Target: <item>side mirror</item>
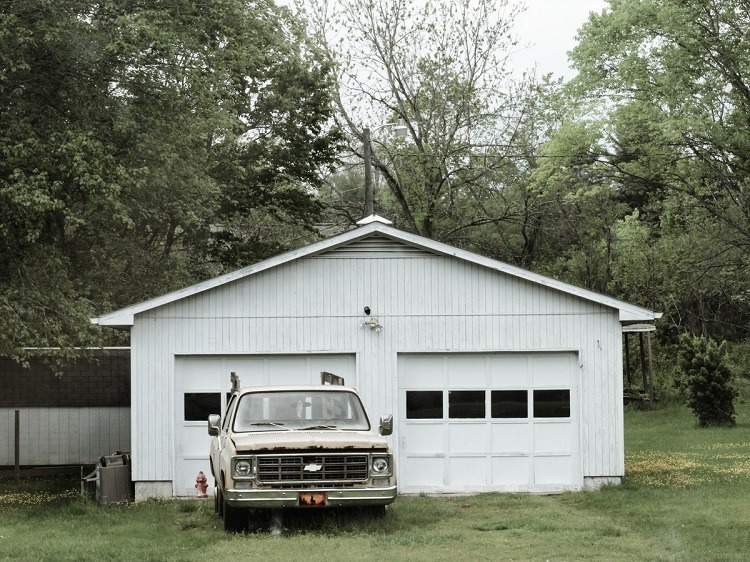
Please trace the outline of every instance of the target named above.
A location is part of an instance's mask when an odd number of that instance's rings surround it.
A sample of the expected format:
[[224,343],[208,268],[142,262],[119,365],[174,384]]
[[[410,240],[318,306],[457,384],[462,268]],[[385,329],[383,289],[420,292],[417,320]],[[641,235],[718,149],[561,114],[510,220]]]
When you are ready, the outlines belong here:
[[208,434],[211,436],[218,436],[220,431],[220,415],[216,414],[211,414],[208,418]]
[[388,415],[380,418],[380,422],[379,433],[384,436],[391,435],[393,432],[393,415]]

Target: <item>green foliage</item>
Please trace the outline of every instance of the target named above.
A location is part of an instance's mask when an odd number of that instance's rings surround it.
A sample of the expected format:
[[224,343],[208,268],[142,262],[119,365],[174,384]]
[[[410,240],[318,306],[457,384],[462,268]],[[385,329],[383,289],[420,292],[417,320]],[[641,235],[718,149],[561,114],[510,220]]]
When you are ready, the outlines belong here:
[[736,426],[734,401],[739,392],[731,384],[732,374],[726,360],[726,341],[719,345],[713,339],[684,334],[680,337],[679,364],[684,376],[681,383],[687,394],[687,401],[701,427],[712,426]]
[[607,292],[612,279],[612,270],[614,259],[615,228],[619,219],[626,213],[627,207],[619,200],[617,191],[611,182],[606,164],[597,157],[600,151],[598,127],[592,124],[569,122],[563,124],[551,140],[539,149],[541,163],[531,174],[532,185],[543,195],[549,206],[547,210],[550,232],[546,241],[548,248],[538,267],[549,274],[600,292]]
[[570,56],[580,74],[564,88],[568,101],[562,124],[538,151],[541,162],[531,173],[531,185],[539,200],[546,202],[539,223],[547,226],[549,235],[542,230],[532,267],[560,278],[664,312],[660,333],[670,342],[681,332],[708,334],[735,342],[748,338],[750,322],[750,201],[746,187],[750,178],[750,86],[747,81],[750,47],[745,30],[750,26],[746,1],[718,2],[614,0],[600,13],[592,13],[579,34],[579,43]]
[[750,340],[746,341],[728,344],[728,350],[727,355],[733,372],[736,378],[750,381]]
[[86,317],[123,306],[252,262],[315,237],[311,229],[321,210],[312,193],[321,183],[320,170],[334,163],[340,136],[331,126],[331,68],[308,42],[297,20],[269,0],[249,4],[241,0],[175,1],[169,3],[137,1],[21,0],[4,4],[0,14],[0,282],[0,352],[18,355],[22,347],[88,345],[98,339]]

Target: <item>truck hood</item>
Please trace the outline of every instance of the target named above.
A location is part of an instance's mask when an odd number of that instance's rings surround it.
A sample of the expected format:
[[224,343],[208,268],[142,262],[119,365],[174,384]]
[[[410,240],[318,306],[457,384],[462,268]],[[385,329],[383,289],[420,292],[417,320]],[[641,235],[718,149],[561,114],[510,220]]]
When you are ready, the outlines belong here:
[[238,451],[246,452],[262,450],[274,450],[325,449],[358,450],[369,449],[390,450],[387,441],[381,436],[367,432],[345,431],[332,431],[287,431],[257,432],[245,434],[234,434],[232,438]]

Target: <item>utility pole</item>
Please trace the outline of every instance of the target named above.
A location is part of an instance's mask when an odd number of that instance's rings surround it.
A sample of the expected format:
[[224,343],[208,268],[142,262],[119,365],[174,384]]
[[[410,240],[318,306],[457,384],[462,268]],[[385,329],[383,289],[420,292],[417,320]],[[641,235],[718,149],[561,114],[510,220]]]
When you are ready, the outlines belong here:
[[[372,164],[373,156],[372,151],[371,130],[369,127],[364,127],[362,131],[363,151],[363,156],[365,168],[365,218],[374,214],[374,200],[372,170]],[[407,128],[401,121],[393,123],[387,123],[375,128],[376,132],[387,127],[399,138],[405,138],[407,134]]]
[[374,199],[372,177],[372,151],[370,129],[368,128],[363,128],[363,149],[365,169],[365,209],[364,216],[368,217],[374,214]]

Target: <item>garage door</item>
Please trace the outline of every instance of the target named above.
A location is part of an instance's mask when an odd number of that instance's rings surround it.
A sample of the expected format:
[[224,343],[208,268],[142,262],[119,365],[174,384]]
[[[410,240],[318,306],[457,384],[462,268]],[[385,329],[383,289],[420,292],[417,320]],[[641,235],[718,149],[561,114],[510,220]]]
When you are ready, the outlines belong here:
[[579,445],[578,361],[575,353],[537,353],[531,354],[400,354],[398,364],[399,396],[399,488],[404,492],[554,491],[580,488],[582,484]]
[[192,496],[196,495],[195,478],[201,470],[212,484],[208,459],[211,438],[207,435],[207,418],[209,414],[220,413],[223,417],[230,386],[230,372],[237,372],[243,386],[320,384],[320,371],[327,371],[345,377],[347,384],[355,385],[356,366],[355,355],[243,356],[200,357],[190,356],[177,357],[175,367],[176,392],[175,403],[175,470],[174,493],[180,496]]

